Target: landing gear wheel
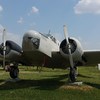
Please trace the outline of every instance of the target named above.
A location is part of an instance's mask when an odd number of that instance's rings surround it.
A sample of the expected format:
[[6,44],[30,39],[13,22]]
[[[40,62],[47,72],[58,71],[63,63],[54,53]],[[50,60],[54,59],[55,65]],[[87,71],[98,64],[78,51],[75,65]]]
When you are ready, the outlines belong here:
[[10,75],[10,77],[14,79],[17,78],[18,78],[19,73],[19,69],[17,68],[11,68]]
[[70,68],[69,79],[70,77],[71,82],[75,82],[76,80],[76,72],[75,68]]

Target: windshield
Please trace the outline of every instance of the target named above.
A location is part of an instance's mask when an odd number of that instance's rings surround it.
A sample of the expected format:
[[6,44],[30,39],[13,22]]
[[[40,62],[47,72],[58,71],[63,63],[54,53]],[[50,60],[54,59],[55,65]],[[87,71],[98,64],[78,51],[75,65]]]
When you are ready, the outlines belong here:
[[46,36],[52,40],[52,41],[56,43],[56,41],[55,37],[50,34],[46,34]]
[[50,38],[53,42],[57,43],[57,41],[54,36],[53,36],[49,33],[50,34],[45,34],[39,33],[42,35],[46,37],[46,38]]

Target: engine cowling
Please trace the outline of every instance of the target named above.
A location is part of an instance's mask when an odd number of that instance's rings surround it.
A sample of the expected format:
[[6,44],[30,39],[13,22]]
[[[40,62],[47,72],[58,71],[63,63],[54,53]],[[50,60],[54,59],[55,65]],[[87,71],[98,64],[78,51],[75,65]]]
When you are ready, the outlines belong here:
[[[77,39],[73,38],[69,38],[70,47],[72,56],[73,57],[73,61],[82,61],[83,50],[81,44],[80,43]],[[68,46],[66,42],[66,39],[65,39],[61,42],[60,47],[60,51],[61,55],[67,59],[69,58],[69,55],[67,54],[69,54],[68,50]]]
[[[12,41],[8,40],[7,42],[6,40],[6,46],[5,55],[6,61],[17,61],[21,55],[22,51],[21,47],[19,45]],[[0,59],[3,60],[3,42],[0,46]]]

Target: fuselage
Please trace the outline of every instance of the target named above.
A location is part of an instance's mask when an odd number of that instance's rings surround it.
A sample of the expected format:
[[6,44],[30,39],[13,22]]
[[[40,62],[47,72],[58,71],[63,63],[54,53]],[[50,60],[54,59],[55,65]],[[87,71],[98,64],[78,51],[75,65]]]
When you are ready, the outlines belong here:
[[57,52],[59,51],[59,47],[60,43],[57,39],[56,41],[56,38],[49,34],[45,35],[36,31],[32,30],[31,30],[27,32],[26,32],[23,37],[22,47],[24,56],[26,56],[24,57],[28,59],[26,60],[30,59],[31,60],[27,62],[29,63],[33,63],[31,64],[35,66],[40,66],[45,64],[46,66],[46,60],[49,64],[53,62],[49,61],[49,60],[52,56],[52,52]]

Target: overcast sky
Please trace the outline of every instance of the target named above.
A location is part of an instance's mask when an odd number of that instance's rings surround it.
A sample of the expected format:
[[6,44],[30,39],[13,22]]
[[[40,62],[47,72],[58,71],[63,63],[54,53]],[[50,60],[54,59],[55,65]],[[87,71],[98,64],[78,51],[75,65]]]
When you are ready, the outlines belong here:
[[[0,0],[0,39],[2,36],[2,31],[3,27],[6,28],[7,34],[6,38],[13,40],[19,44],[21,44],[23,35],[25,32],[31,29],[45,33],[48,33],[50,29],[52,31],[50,32],[60,40],[60,41],[64,39],[63,30],[63,25],[66,24],[68,28],[69,36],[74,37],[80,40],[81,44],[82,44],[84,49],[100,49],[100,0]],[[1,38],[0,41],[1,43]]]

